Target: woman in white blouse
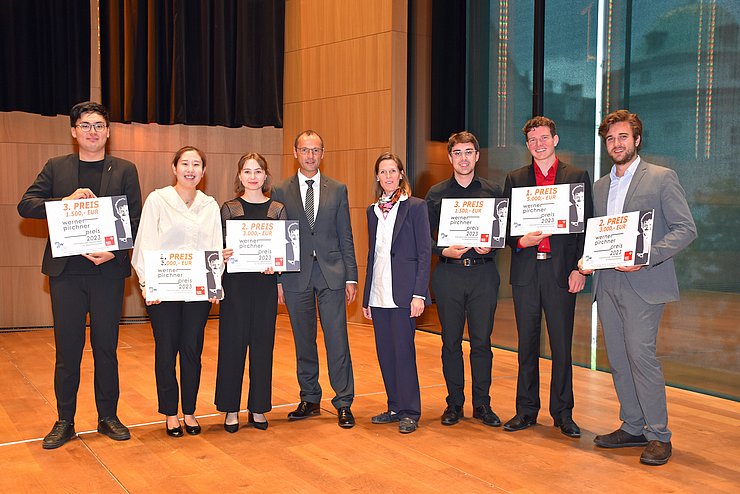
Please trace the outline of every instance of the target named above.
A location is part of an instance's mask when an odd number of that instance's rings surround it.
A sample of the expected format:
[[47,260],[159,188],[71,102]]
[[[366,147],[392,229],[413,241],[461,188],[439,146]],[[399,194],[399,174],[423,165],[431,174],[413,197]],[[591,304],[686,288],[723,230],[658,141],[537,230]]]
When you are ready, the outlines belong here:
[[400,158],[391,153],[382,153],[376,161],[375,166],[377,202],[367,208],[369,250],[363,300],[363,316],[373,321],[378,359],[388,398],[388,409],[372,418],[373,424],[387,424],[397,422],[401,433],[410,433],[416,431],[421,408],[414,339],[416,319],[431,301],[428,287],[431,257],[431,237],[426,202],[413,196]]
[[[222,251],[223,245],[219,206],[215,200],[196,189],[205,173],[206,159],[204,153],[191,145],[177,151],[171,165],[177,184],[152,191],[145,201],[133,254],[132,263],[137,273],[143,296],[146,300],[147,274],[145,270],[144,251],[173,250]],[[215,297],[207,301],[182,302],[176,301],[161,302],[157,300],[146,302],[155,340],[155,371],[158,399],[158,411],[166,416],[167,434],[174,437],[183,437],[183,429],[178,418],[178,403],[180,394],[185,431],[191,435],[199,434],[201,429],[194,415],[200,380],[204,330],[212,303],[219,303]],[[180,357],[180,382],[179,388],[175,369],[178,353]]]

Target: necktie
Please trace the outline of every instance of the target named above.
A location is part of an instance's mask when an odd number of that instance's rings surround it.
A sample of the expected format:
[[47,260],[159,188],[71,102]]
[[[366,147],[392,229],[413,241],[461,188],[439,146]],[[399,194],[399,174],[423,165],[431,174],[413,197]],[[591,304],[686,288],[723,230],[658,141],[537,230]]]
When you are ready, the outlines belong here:
[[308,187],[306,192],[305,203],[305,212],[310,228],[313,229],[315,220],[314,215],[314,192],[313,187],[314,180],[310,179],[305,181]]

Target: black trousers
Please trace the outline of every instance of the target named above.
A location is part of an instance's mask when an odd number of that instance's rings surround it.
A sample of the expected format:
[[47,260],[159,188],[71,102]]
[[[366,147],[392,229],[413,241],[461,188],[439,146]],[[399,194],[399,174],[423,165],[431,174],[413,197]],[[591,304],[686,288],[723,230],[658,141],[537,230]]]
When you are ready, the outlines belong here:
[[94,384],[96,405],[99,417],[116,416],[119,397],[119,382],[117,352],[118,336],[124,289],[124,278],[106,278],[99,275],[63,275],[49,278],[54,325],[56,356],[54,384],[59,419],[73,421],[76,413],[77,394],[80,381],[80,367],[86,336],[86,316],[90,313],[90,340],[94,361]]
[[537,261],[535,282],[522,286],[512,285],[513,299],[518,332],[518,362],[519,366],[517,388],[516,407],[517,413],[537,418],[540,407],[539,390],[540,386],[539,371],[540,343],[542,312],[544,311],[552,354],[552,375],[550,385],[550,414],[556,420],[571,417],[574,404],[572,385],[572,364],[571,353],[576,295],[557,285],[551,264],[552,260]]
[[259,273],[225,273],[223,280],[225,297],[221,304],[219,328],[219,344],[215,402],[217,409],[224,412],[234,412],[240,410],[241,397],[247,351],[249,358],[249,389],[247,403],[247,408],[253,413],[264,413],[271,410],[271,393],[273,356],[277,310],[277,283],[275,275],[266,275]]
[[470,342],[470,357],[473,406],[490,405],[490,391],[493,354],[491,348],[491,336],[493,329],[500,279],[495,261],[483,264],[466,267],[461,265],[441,263],[437,265],[432,278],[432,286],[435,292],[442,337],[442,356],[443,372],[448,390],[447,405],[462,406],[465,400],[464,393],[464,365],[462,351],[462,340],[466,318]]
[[416,319],[410,317],[410,308],[386,308],[370,307],[374,329],[377,354],[388,398],[388,410],[397,413],[400,418],[408,417],[418,421],[421,413],[421,403],[414,341],[416,325]]
[[[147,306],[147,311],[151,320],[155,342],[155,373],[157,389],[159,413],[170,416],[178,414],[178,394],[181,394],[182,413],[189,416],[195,413],[197,393],[199,388],[201,371],[201,359],[204,337],[204,329],[212,303],[205,301],[199,302],[163,302],[159,304]],[[179,388],[175,368],[178,354],[179,355],[181,391]]]

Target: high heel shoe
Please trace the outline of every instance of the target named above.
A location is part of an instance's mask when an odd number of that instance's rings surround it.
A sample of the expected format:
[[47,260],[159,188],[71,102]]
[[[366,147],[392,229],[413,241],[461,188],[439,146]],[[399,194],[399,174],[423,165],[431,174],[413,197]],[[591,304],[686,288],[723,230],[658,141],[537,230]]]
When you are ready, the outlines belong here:
[[237,422],[234,424],[227,424],[226,421],[227,416],[228,417],[229,413],[226,414],[224,424],[224,430],[227,432],[231,433],[235,433],[238,431],[239,427],[238,416],[238,412],[236,412],[237,416]]
[[261,430],[267,430],[268,426],[268,423],[266,419],[264,422],[260,422],[254,421],[253,413],[249,411],[248,417],[248,421],[249,425],[251,425],[255,428]]

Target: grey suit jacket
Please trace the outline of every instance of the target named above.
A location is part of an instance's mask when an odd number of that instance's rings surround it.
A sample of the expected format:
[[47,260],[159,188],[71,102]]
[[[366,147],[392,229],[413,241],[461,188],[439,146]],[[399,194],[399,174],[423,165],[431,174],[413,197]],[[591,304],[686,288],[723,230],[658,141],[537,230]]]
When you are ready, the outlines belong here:
[[[24,218],[46,219],[45,202],[52,200],[59,200],[71,194],[79,187],[78,174],[79,154],[72,154],[53,158],[46,163],[34,182],[25,193],[18,205],[19,214]],[[137,170],[134,164],[129,161],[106,154],[100,189],[100,196],[127,195],[132,232],[135,239],[138,228],[142,205],[140,188]],[[121,278],[130,276],[131,271],[129,249],[114,251],[115,259],[100,265],[100,275],[112,278]],[[63,272],[69,257],[52,258],[49,240],[47,243],[42,262],[42,272],[49,276],[58,276]]]
[[[633,177],[625,198],[623,212],[654,209],[654,216],[650,258],[650,264],[635,272],[626,273],[627,279],[634,290],[646,303],[653,304],[667,303],[679,299],[679,291],[675,271],[673,257],[691,243],[697,237],[697,230],[683,190],[676,174],[673,170],[648,163],[641,159]],[[609,173],[594,184],[594,216],[603,216],[607,214],[607,203],[611,179]],[[593,294],[597,293],[600,273],[596,271],[594,278]]]
[[313,229],[309,227],[304,209],[297,175],[290,177],[273,188],[271,197],[285,205],[289,219],[299,220],[300,249],[301,272],[282,273],[279,280],[285,291],[300,292],[307,290],[314,252],[324,277],[329,287],[334,290],[344,289],[346,281],[357,281],[358,276],[349,211],[347,189],[345,185],[322,174],[320,180],[319,206]]

